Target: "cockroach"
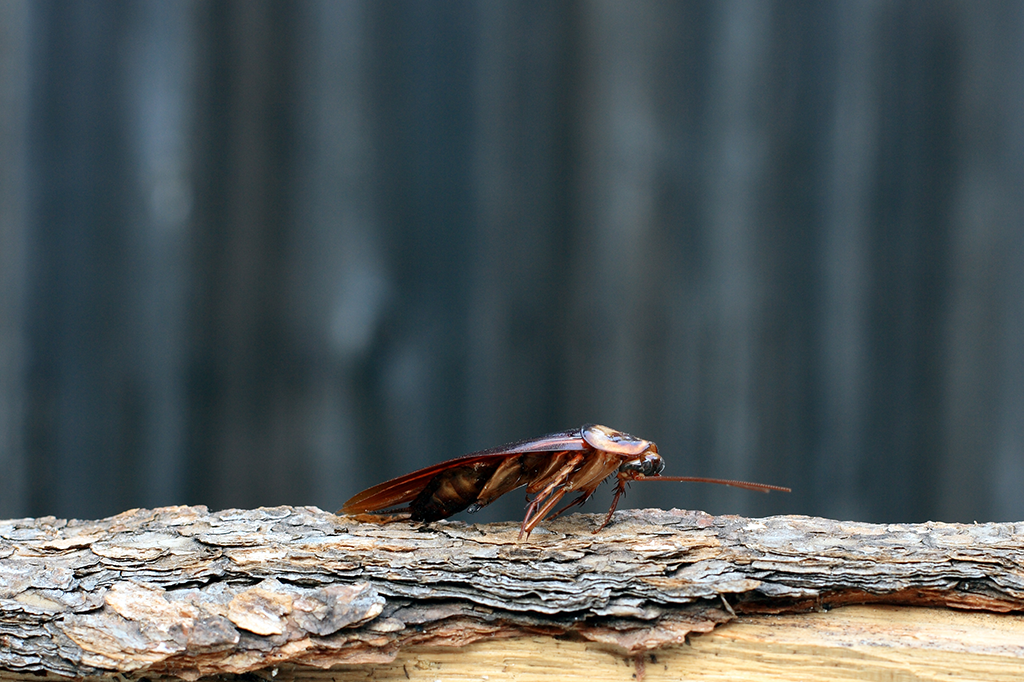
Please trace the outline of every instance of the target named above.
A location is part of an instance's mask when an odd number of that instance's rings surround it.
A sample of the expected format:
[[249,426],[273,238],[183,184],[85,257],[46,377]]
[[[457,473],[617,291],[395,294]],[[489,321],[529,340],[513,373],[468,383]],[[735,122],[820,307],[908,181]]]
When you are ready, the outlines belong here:
[[525,486],[528,502],[519,537],[528,536],[566,494],[578,492],[579,496],[554,514],[552,518],[586,501],[603,481],[613,474],[617,475],[617,484],[609,512],[597,532],[609,523],[627,484],[632,481],[673,481],[714,483],[763,492],[776,491],[790,492],[789,488],[759,483],[689,476],[660,476],[665,465],[655,443],[601,425],[589,424],[581,427],[476,452],[442,462],[387,481],[360,492],[347,501],[339,512],[346,514],[386,513],[407,514],[412,521],[430,522],[446,518],[464,510],[475,512],[512,490]]

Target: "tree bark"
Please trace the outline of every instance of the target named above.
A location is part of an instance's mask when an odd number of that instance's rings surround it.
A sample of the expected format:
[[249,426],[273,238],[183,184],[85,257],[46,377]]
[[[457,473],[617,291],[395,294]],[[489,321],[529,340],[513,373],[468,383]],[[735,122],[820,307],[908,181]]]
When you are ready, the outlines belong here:
[[[163,674],[186,678],[298,666],[328,667],[391,663],[401,653],[542,635],[600,649],[635,662],[638,676],[666,649],[739,617],[737,627],[772,626],[772,614],[823,612],[842,605],[874,604],[930,606],[1000,613],[1024,611],[1024,525],[1011,523],[971,525],[937,523],[876,525],[797,516],[754,519],[676,510],[636,510],[616,513],[612,524],[594,535],[603,515],[576,515],[548,522],[518,542],[519,523],[472,525],[448,521],[422,528],[412,523],[368,523],[303,506],[210,512],[199,506],[130,511],[98,522],[47,518],[0,521],[0,671],[83,676]],[[1024,657],[1024,645],[1017,644],[1008,656]]]

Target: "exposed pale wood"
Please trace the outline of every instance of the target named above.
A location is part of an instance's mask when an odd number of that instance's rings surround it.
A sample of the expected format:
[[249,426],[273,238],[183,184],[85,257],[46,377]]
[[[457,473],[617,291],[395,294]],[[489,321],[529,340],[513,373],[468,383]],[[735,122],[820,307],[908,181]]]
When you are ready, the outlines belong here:
[[[759,681],[926,680],[954,680],[1019,681],[1024,675],[1024,620],[1021,616],[968,613],[944,609],[872,605],[845,607],[824,613],[740,617],[708,634],[691,637],[688,645],[665,647],[644,656],[641,665],[645,682],[687,679],[711,682]],[[342,682],[354,682],[372,677],[376,682],[433,681],[441,678],[447,682],[512,679],[522,682],[551,682],[562,679],[608,682],[632,679],[638,670],[635,659],[591,644],[537,637],[495,642],[478,642],[457,650],[415,647],[400,653],[393,663],[373,666],[344,666],[325,672],[281,670],[276,678]]]
[[[407,523],[371,524],[309,508],[209,511],[199,506],[132,511],[101,521],[64,521],[51,518],[0,521],[0,670],[84,676],[122,673],[187,677],[272,669],[288,675],[294,666],[360,665],[346,670],[355,676],[408,670],[409,661],[472,661],[471,652],[527,652],[539,640],[545,660],[525,664],[521,679],[548,674],[578,655],[621,663],[654,651],[660,664],[682,664],[694,656],[754,666],[791,666],[790,653],[804,646],[801,660],[872,666],[881,677],[909,665],[990,665],[993,680],[1008,662],[1021,662],[1020,617],[990,615],[1024,610],[1024,535],[1020,524],[873,525],[794,516],[759,519],[712,517],[698,512],[641,510],[619,513],[611,526],[593,535],[602,515],[577,515],[543,524],[527,541],[517,543],[518,523],[476,526],[444,521],[425,531]],[[832,606],[858,603],[946,606],[990,612],[982,622],[944,609],[851,609],[813,614]],[[975,635],[985,630],[1001,633],[992,644]],[[957,645],[941,658],[939,641]],[[693,664],[710,680],[715,668]],[[647,679],[655,679],[657,665],[647,663]],[[674,649],[689,637],[693,646]]]

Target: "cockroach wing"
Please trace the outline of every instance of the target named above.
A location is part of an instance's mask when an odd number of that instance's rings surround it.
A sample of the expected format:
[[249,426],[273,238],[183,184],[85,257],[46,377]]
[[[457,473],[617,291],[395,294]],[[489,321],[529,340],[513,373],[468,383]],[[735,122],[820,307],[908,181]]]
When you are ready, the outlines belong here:
[[339,513],[352,514],[379,511],[411,502],[427,487],[434,478],[443,472],[455,468],[479,466],[490,464],[497,465],[508,456],[520,454],[585,450],[591,447],[581,434],[588,426],[550,434],[538,438],[528,439],[450,459],[384,482],[358,493],[345,503]]
[[496,465],[508,455],[493,453],[485,455],[467,455],[430,466],[384,482],[360,492],[345,502],[339,513],[347,514],[373,512],[408,503],[415,499],[434,478],[443,472],[458,467],[475,465],[481,463],[492,462]]

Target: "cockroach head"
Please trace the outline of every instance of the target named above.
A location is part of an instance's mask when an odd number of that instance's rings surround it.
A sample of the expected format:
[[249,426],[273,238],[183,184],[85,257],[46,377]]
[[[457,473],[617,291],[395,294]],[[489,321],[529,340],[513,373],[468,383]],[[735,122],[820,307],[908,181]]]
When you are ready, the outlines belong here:
[[662,458],[658,453],[656,448],[652,443],[652,448],[637,458],[628,460],[622,463],[619,468],[619,472],[634,477],[640,476],[644,477],[657,476],[664,470],[664,462]]

